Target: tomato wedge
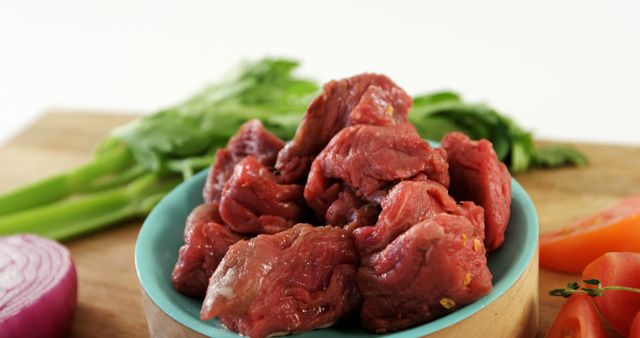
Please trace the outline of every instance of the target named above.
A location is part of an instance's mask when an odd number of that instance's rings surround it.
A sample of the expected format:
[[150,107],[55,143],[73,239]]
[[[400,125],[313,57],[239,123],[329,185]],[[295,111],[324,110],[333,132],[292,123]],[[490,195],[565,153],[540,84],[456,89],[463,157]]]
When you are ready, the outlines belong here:
[[596,309],[592,301],[589,296],[582,294],[574,294],[567,300],[554,320],[544,338],[606,338],[604,330]]
[[[635,288],[640,288],[640,253],[630,252],[623,252],[619,253],[608,253],[595,260],[586,267],[582,275],[583,279],[598,279],[604,287],[609,286],[619,286]],[[624,336],[628,336],[633,318],[640,310],[640,294],[628,291],[614,290],[608,290],[601,296],[594,298],[599,310],[613,329]]]
[[637,313],[632,323],[628,338],[640,338],[640,312]]
[[610,208],[575,224],[554,232],[542,234],[540,238],[540,265],[547,268],[564,272],[579,274],[590,262],[607,252],[624,251],[640,252],[640,195],[626,198]]

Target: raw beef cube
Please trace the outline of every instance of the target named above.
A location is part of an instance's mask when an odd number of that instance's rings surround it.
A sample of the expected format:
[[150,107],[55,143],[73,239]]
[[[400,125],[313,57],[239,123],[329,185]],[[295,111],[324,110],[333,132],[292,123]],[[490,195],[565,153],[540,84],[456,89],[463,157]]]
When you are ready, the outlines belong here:
[[319,218],[325,217],[328,208],[338,197],[339,189],[336,184],[345,185],[353,189],[357,197],[378,206],[393,185],[400,181],[421,174],[447,187],[449,183],[448,165],[446,161],[446,155],[442,150],[434,149],[413,130],[402,126],[380,126],[356,125],[342,130],[337,134],[313,162],[305,188],[304,196],[309,206],[314,209]]
[[412,103],[411,98],[398,86],[385,76],[376,74],[362,74],[337,81],[331,81],[324,86],[323,91],[311,104],[292,141],[279,153],[276,168],[280,171],[282,180],[289,183],[296,182],[303,183],[310,165],[314,158],[327,144],[338,131],[348,126],[359,124],[384,125],[407,124],[407,115]]
[[219,211],[224,222],[234,231],[248,234],[275,233],[289,228],[300,221],[304,214],[305,207],[303,196],[303,186],[295,184],[278,184],[275,176],[256,159],[252,156],[248,156],[237,164],[232,175],[225,185],[222,194]]
[[250,120],[241,126],[238,131],[229,141],[225,149],[218,149],[215,156],[214,162],[208,175],[203,192],[205,202],[220,202],[220,195],[225,184],[231,175],[236,164],[249,155],[253,156],[262,164],[272,168],[276,161],[277,153],[284,147],[284,142],[274,135],[267,131],[259,120]]
[[185,243],[189,241],[191,236],[193,232],[193,228],[197,225],[203,223],[214,222],[223,224],[222,220],[219,213],[219,203],[204,203],[195,207],[188,216],[186,221],[184,233],[184,237]]
[[450,194],[458,200],[468,200],[482,206],[485,211],[485,245],[488,251],[494,251],[500,247],[504,240],[504,233],[509,222],[511,198],[511,177],[505,165],[499,161],[491,143],[487,140],[473,141],[463,134],[458,132],[446,134],[441,143],[446,150],[449,158],[449,170],[451,178]]
[[359,305],[359,294],[355,283],[357,259],[349,234],[339,227],[316,227],[306,224],[299,224],[275,235],[260,235],[250,240],[239,242],[232,246],[211,278],[201,312],[201,319],[206,320],[216,317],[229,329],[250,337],[263,337],[296,333],[329,326]]
[[194,209],[188,218],[184,233],[185,243],[179,250],[178,259],[172,274],[172,282],[175,289],[184,294],[193,297],[204,298],[208,284],[209,279],[224,256],[229,246],[243,238],[232,231],[227,227],[218,223],[215,219],[217,215],[217,208],[210,204],[202,204]]
[[222,189],[230,176],[236,163],[233,158],[230,152],[227,148],[221,148],[216,151],[213,162],[207,175],[203,191],[203,198],[206,203],[219,203]]
[[462,212],[454,199],[448,195],[447,189],[435,182],[428,180],[424,181],[403,181],[394,186],[390,191],[387,197],[382,203],[382,211],[375,226],[368,226],[359,228],[354,231],[355,244],[359,253],[364,256],[382,250],[397,237],[419,222],[444,212],[462,214]]
[[431,321],[478,299],[490,292],[492,277],[487,265],[483,241],[483,229],[476,226],[465,216],[442,213],[416,224],[389,244],[384,250],[362,259],[358,274],[358,286],[363,298],[361,317],[364,327],[372,332],[381,333],[400,330]]

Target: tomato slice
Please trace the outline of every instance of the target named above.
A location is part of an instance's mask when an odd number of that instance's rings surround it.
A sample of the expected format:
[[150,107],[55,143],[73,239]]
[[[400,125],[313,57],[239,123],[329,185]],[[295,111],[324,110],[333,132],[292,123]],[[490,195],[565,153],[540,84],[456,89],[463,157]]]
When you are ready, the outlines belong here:
[[[640,288],[640,253],[630,252],[624,252],[620,253],[608,253],[595,260],[586,267],[582,275],[583,279],[598,279],[604,287],[609,286],[623,286],[636,288]],[[611,290],[604,292],[603,296],[595,297],[594,299],[600,311],[613,329],[624,336],[628,335],[634,317],[640,310],[640,294],[627,291]]]
[[640,338],[640,312],[638,312],[635,317],[632,323],[628,337],[629,338]]
[[547,268],[564,272],[579,274],[590,262],[607,252],[624,251],[640,252],[640,195],[626,198],[614,206],[591,217],[555,232],[542,234],[540,238],[540,265]]
[[596,309],[592,301],[589,296],[582,294],[574,294],[567,300],[554,320],[544,338],[606,338],[604,330]]

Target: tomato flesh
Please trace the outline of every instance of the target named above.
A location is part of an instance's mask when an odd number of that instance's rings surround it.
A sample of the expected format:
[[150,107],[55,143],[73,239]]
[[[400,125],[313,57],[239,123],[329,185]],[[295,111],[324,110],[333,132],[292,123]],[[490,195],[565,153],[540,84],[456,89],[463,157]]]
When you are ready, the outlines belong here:
[[540,266],[559,271],[578,274],[592,261],[607,252],[623,251],[640,252],[640,195],[626,198],[614,206],[582,221],[554,232],[542,234],[540,238]]
[[583,294],[574,294],[567,300],[554,320],[544,338],[606,338],[605,332],[598,316],[597,311],[590,297]]
[[[586,267],[582,275],[583,279],[598,279],[601,283],[603,287],[610,286],[622,286],[636,288],[640,288],[640,253],[630,252],[612,252],[604,255],[595,260]],[[615,290],[605,291],[602,296],[596,297],[594,299],[598,308],[607,321],[614,330],[624,336],[628,336],[633,319],[640,310],[640,294],[627,291]]]
[[632,323],[628,337],[629,338],[640,338],[640,312],[638,312],[635,317]]

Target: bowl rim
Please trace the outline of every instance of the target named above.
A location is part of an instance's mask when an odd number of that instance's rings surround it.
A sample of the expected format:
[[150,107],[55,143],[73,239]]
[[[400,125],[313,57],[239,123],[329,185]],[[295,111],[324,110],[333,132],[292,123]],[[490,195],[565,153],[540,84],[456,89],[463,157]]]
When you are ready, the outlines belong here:
[[[409,329],[376,336],[385,337],[396,337],[425,336],[449,327],[471,316],[486,307],[511,288],[524,273],[535,254],[537,246],[539,233],[538,219],[534,205],[530,197],[521,185],[512,176],[512,200],[522,204],[523,219],[526,226],[524,247],[519,253],[514,266],[509,267],[503,277],[493,286],[492,291],[483,297],[447,315],[430,322]],[[171,318],[182,325],[205,336],[228,337],[241,337],[237,333],[223,329],[211,328],[206,322],[192,316],[174,304],[164,293],[157,279],[152,278],[153,272],[150,264],[140,264],[151,259],[150,241],[146,239],[152,238],[153,226],[149,225],[155,223],[163,206],[171,204],[171,200],[182,193],[186,193],[190,182],[203,178],[209,170],[205,169],[188,180],[181,183],[162,199],[145,220],[138,235],[135,246],[134,259],[137,276],[143,291],[147,294],[150,301]]]

